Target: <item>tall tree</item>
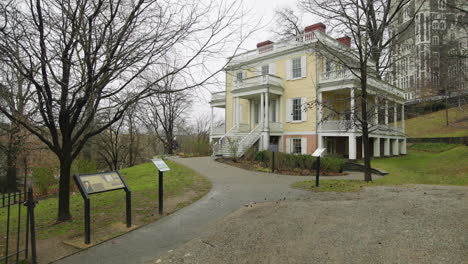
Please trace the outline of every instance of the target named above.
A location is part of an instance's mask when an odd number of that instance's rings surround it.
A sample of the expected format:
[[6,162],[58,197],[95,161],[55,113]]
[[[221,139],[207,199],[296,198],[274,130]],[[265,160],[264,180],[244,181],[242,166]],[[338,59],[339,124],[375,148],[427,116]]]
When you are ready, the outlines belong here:
[[148,130],[154,132],[159,140],[163,143],[166,154],[173,154],[175,149],[176,142],[175,140],[177,132],[181,132],[185,123],[185,115],[190,107],[192,102],[190,98],[191,96],[184,90],[180,90],[181,85],[183,85],[176,76],[171,76],[160,82],[158,90],[165,91],[155,95],[142,101],[142,106],[140,113],[140,119],[147,129]]
[[[71,165],[89,139],[105,130],[121,119],[128,108],[142,98],[159,93],[157,84],[168,76],[196,70],[210,56],[215,56],[231,45],[237,52],[237,46],[231,41],[238,40],[240,44],[250,32],[239,37],[239,23],[243,14],[238,1],[222,2],[196,0],[170,0],[166,1],[148,0],[92,0],[86,1],[66,0],[0,1],[0,52],[3,65],[15,71],[32,85],[37,115],[26,116],[18,112],[10,112],[4,107],[0,107],[0,111],[20,124],[46,144],[57,156],[60,162],[58,221],[64,221],[71,218],[69,207],[70,193],[70,173]],[[154,76],[150,84],[139,79],[164,64],[165,58],[177,55],[178,65],[162,75]],[[197,79],[184,87],[188,89],[204,83],[221,69],[209,72],[205,71],[197,75]],[[97,118],[110,107],[114,116],[109,120]],[[132,96],[126,96],[128,91],[132,89]]]
[[411,0],[299,0],[299,5],[304,10],[323,19],[325,23],[331,25],[334,31],[350,36],[353,44],[351,49],[334,45],[324,39],[319,41],[320,49],[325,51],[328,57],[349,69],[360,81],[360,87],[355,94],[359,97],[360,104],[359,109],[361,116],[352,122],[358,122],[362,133],[362,137],[364,148],[364,160],[365,170],[364,177],[365,181],[372,181],[371,170],[369,136],[369,113],[368,108],[370,103],[368,91],[368,83],[369,73],[381,79],[382,74],[388,67],[388,53],[389,47],[397,36],[404,33],[405,30],[390,35],[388,31],[390,24],[397,20],[400,13],[403,8],[407,7]]

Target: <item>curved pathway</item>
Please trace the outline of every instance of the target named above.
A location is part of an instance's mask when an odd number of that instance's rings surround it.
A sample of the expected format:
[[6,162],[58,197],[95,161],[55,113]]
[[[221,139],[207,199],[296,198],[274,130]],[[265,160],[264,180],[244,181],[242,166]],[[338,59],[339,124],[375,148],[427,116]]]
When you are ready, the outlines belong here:
[[152,261],[165,251],[175,248],[199,235],[212,223],[233,211],[251,202],[275,201],[282,199],[295,199],[305,196],[309,196],[310,192],[289,188],[290,184],[297,181],[311,179],[311,177],[297,176],[285,176],[249,171],[213,161],[210,157],[175,159],[174,161],[193,169],[210,180],[213,184],[212,190],[204,197],[198,201],[178,211],[155,222],[121,236],[55,262],[68,264],[95,263],[109,264],[126,263],[146,263]]

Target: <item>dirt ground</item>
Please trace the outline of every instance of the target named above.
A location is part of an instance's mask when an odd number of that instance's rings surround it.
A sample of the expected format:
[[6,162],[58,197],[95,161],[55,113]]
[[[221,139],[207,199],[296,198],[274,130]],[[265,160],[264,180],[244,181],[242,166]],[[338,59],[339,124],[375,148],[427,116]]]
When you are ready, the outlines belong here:
[[460,187],[415,185],[404,187],[372,187],[356,193],[311,193],[310,198],[291,201],[285,200],[259,204],[251,204],[236,211],[214,224],[200,237],[196,238],[176,249],[167,252],[152,262],[155,263],[277,263],[468,263],[468,187]]
[[[134,226],[128,230],[125,223],[116,223],[105,230],[95,230],[92,234],[92,244],[88,245],[84,244],[84,236],[74,237],[71,238],[66,236],[58,237],[52,237],[48,239],[38,241],[38,263],[49,263],[61,258],[75,253],[81,250],[95,245],[119,235],[126,233],[139,227],[141,227],[141,222],[134,218]],[[168,198],[164,203],[165,215],[170,214],[200,198],[200,194],[192,190],[188,190],[180,195]],[[157,221],[160,217],[155,211],[151,221]],[[133,210],[139,210],[137,207]],[[99,241],[96,244],[95,241]]]

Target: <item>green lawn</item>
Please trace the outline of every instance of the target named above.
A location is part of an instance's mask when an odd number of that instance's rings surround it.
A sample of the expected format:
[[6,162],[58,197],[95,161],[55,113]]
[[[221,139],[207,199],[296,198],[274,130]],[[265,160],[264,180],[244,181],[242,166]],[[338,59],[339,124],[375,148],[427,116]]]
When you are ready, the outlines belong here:
[[446,113],[444,109],[440,111],[412,118],[405,121],[405,131],[409,137],[421,138],[422,137],[459,137],[468,136],[468,105],[463,105],[465,106],[450,108],[449,111],[449,126],[446,126]]
[[408,155],[390,158],[378,159],[372,161],[372,167],[374,167],[389,172],[389,174],[380,179],[376,179],[371,183],[366,183],[362,181],[342,180],[321,180],[322,187],[318,188],[311,187],[315,184],[313,181],[298,182],[291,186],[298,188],[309,189],[315,191],[358,191],[364,186],[389,185],[416,184],[455,185],[468,186],[468,146],[433,147],[433,145],[430,149],[440,150],[448,147],[448,150],[437,152],[420,151],[410,147]]
[[[121,172],[132,192],[132,209],[133,223],[138,226],[154,221],[158,218],[157,210],[158,198],[158,173],[152,162],[143,164],[121,170]],[[91,195],[92,238],[94,242],[114,237],[126,231],[126,228],[120,228],[125,222],[125,194],[123,190]],[[37,238],[42,240],[57,236],[66,239],[83,236],[83,199],[79,193],[72,193],[71,198],[71,212],[73,217],[71,221],[56,224],[57,206],[57,198],[50,198],[40,201],[36,208]],[[209,191],[212,185],[209,181],[192,170],[169,160],[166,160],[172,170],[164,173],[164,193],[165,199],[182,195],[188,191],[195,192],[190,201],[198,199]],[[181,203],[167,209],[165,213],[169,213],[191,202],[181,199]],[[6,214],[5,210],[0,210],[0,222],[2,226],[0,231],[3,235],[3,223],[5,223]]]

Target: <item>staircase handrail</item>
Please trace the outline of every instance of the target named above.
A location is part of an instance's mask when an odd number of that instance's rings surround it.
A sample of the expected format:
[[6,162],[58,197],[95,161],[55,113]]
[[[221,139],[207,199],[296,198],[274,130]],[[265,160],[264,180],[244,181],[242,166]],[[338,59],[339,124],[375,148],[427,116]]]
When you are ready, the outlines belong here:
[[231,132],[237,128],[237,125],[234,125],[231,129],[226,132],[226,134],[225,134],[214,144],[213,145],[213,150],[216,150],[218,145],[222,145],[223,140],[230,134],[233,133]]
[[[250,138],[252,134],[256,133],[254,132],[260,132],[256,130],[258,130],[264,127],[260,124],[258,124],[251,132],[240,140],[238,144],[239,147],[242,146],[243,142]],[[241,154],[243,153],[238,153]]]

